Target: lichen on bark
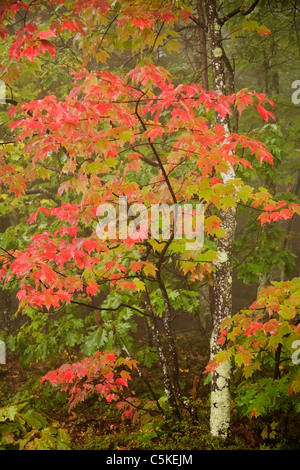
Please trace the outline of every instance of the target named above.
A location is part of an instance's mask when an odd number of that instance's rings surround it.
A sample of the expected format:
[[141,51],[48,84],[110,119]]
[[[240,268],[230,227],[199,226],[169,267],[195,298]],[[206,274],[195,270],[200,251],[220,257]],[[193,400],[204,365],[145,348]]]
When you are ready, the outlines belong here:
[[229,384],[231,368],[231,363],[228,361],[221,364],[214,373],[216,375],[211,392],[211,403],[210,426],[211,434],[216,437],[226,438],[230,422],[230,413],[228,413],[228,404],[230,407],[230,395]]

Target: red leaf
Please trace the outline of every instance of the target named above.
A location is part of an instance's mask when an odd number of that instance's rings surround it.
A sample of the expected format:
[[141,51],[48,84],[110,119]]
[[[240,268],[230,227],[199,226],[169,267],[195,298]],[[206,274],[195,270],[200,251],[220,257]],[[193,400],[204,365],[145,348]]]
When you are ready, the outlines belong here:
[[19,300],[20,301],[21,301],[26,297],[27,293],[25,289],[22,289],[18,291],[16,295]]
[[89,294],[94,295],[92,296],[96,295],[97,292],[99,292],[99,288],[97,284],[95,283],[89,283],[86,289],[86,292]]
[[168,23],[173,20],[176,19],[175,15],[172,11],[170,7],[166,7],[162,13],[161,17],[161,21],[165,20]]
[[264,324],[263,329],[263,330],[265,334],[269,333],[272,335],[276,335],[277,333],[277,328],[280,324],[280,322],[279,321],[275,319],[272,319],[270,320]]
[[17,13],[19,9],[29,10],[29,5],[24,4],[24,2],[22,1],[18,1],[15,3],[10,3],[9,2],[8,7],[13,10],[14,13]]
[[136,271],[140,271],[141,270],[143,266],[142,263],[138,262],[133,262],[132,264],[131,262],[130,269],[132,270],[136,272]]
[[269,36],[271,33],[271,31],[264,25],[260,26],[259,27],[257,30],[257,31],[260,36],[265,36],[263,35]]
[[38,47],[36,46],[31,47],[29,46],[22,50],[20,54],[18,55],[23,56],[27,56],[30,62],[32,63],[36,55],[40,55],[40,52]]
[[84,241],[84,246],[87,252],[89,253],[94,250],[98,248],[98,243],[95,241],[91,240],[88,240]]
[[116,355],[112,354],[108,354],[106,357],[106,360],[109,362],[113,363],[116,359]]
[[221,331],[221,335],[220,337],[217,341],[217,344],[223,345],[225,343],[226,337],[228,333],[228,331],[224,329]]
[[44,55],[47,50],[54,59],[56,48],[50,41],[44,39],[40,41],[39,46]]
[[48,217],[49,215],[49,210],[42,206],[38,208],[38,212],[42,212],[46,214]]
[[61,300],[68,301],[66,302],[70,303],[71,297],[69,293],[65,291],[59,291],[57,294],[58,298]]
[[72,32],[73,31],[79,32],[79,27],[75,22],[71,21],[64,21],[61,26],[61,30],[66,29],[67,29]]
[[34,223],[36,222],[37,214],[38,213],[33,213],[28,217],[27,222],[29,225]]
[[133,19],[132,24],[133,25],[137,25],[142,31],[146,26],[146,28],[151,29],[151,24],[149,20],[145,18],[139,18],[137,17]]
[[17,33],[23,34],[23,32],[27,31],[32,34],[33,33],[38,29],[37,26],[38,25],[32,24],[27,24],[24,29],[22,29]]
[[61,381],[65,381],[70,382],[72,381],[74,377],[74,372],[73,374],[72,370],[68,370],[62,374],[61,375],[60,377]]
[[252,322],[246,330],[245,333],[245,334],[248,338],[251,334],[254,334],[255,337],[257,332],[258,331],[262,330],[263,326],[263,324],[258,322],[254,322],[256,321]]
[[117,266],[122,272],[126,273],[126,267],[120,264],[117,265]]
[[206,374],[207,373],[212,372],[213,374],[215,370],[218,366],[218,364],[216,358],[213,358],[208,364],[205,369]]
[[48,265],[45,263],[43,263],[40,270],[35,271],[32,275],[32,279],[38,280],[42,282],[43,284],[46,280],[46,282],[51,284],[51,285],[55,284],[58,278],[58,274]]
[[254,417],[258,416],[259,414],[258,410],[255,408],[254,408],[251,414],[251,418]]
[[133,413],[133,409],[131,408],[129,409],[128,409],[124,412],[124,416],[127,418],[131,418],[131,417]]
[[275,121],[275,119],[273,113],[267,110],[262,106],[260,105],[258,105],[256,106],[257,110],[262,118],[266,121],[268,121],[270,115]]
[[113,378],[114,378],[114,374],[111,372],[109,373],[105,376],[107,382],[112,382]]
[[76,250],[74,255],[78,266],[81,269],[86,267],[87,268],[91,268],[91,265],[89,257],[81,250],[77,251]]
[[46,380],[49,380],[52,385],[55,384],[56,380],[58,375],[56,371],[50,371],[44,376],[42,378],[40,382],[41,383],[42,383]]
[[222,181],[217,177],[212,177],[210,180],[210,185],[212,186],[218,183],[222,183]]
[[56,33],[52,30],[48,30],[46,31],[42,31],[37,34],[37,37],[41,39],[47,39],[51,37],[56,37]]
[[117,378],[115,382],[119,389],[121,390],[124,387],[122,386],[128,387],[128,383],[126,379],[124,378]]

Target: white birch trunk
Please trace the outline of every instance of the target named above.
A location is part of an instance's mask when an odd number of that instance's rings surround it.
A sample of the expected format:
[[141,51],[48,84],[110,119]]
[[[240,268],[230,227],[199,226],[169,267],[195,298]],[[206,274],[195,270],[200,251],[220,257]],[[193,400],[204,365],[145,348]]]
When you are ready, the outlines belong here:
[[[220,335],[220,325],[223,319],[232,315],[232,249],[235,235],[236,217],[236,207],[232,207],[225,211],[220,211],[220,217],[222,221],[222,226],[226,231],[226,238],[222,238],[218,239],[217,249],[219,254],[219,259],[216,264],[215,279],[213,290],[213,330],[211,340],[211,359],[224,347],[216,343]],[[229,386],[230,384],[231,366],[229,362],[225,362],[216,369],[212,375],[211,390],[211,398],[210,429],[213,436],[226,438],[230,422],[230,408],[231,403]],[[206,9],[211,49],[211,56],[213,75],[213,87],[215,91],[226,94],[224,67],[224,52],[222,47],[221,28],[218,18],[215,0],[206,0]],[[233,167],[230,167],[226,173],[222,174],[224,184],[228,183],[228,181],[235,178],[235,172]],[[219,118],[218,121],[224,128],[227,134],[229,133],[229,123],[227,118],[223,119]]]

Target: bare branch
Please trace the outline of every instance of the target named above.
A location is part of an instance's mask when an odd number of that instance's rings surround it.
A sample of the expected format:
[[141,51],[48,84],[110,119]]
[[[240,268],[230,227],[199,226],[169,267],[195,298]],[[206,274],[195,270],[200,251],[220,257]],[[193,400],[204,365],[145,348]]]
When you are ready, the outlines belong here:
[[[161,170],[167,185],[172,198],[174,203],[176,204],[177,203],[177,199],[174,192],[170,182],[167,174],[161,160],[155,147],[152,142],[148,139],[149,144],[152,151],[157,161],[158,165]],[[135,113],[142,126],[146,132],[147,128],[143,120],[139,114],[138,111],[139,100],[137,100],[135,109]],[[143,97],[145,93],[143,93],[140,98],[142,98]]]
[[233,17],[240,13],[241,15],[245,16],[251,13],[257,5],[259,2],[259,0],[255,0],[251,6],[247,9],[245,9],[245,6],[241,5],[241,6],[233,10],[226,15],[221,18],[220,18],[219,22],[221,26],[223,26],[225,22],[226,22]]
[[38,188],[29,188],[25,190],[25,194],[28,195],[36,195],[41,194],[52,200],[56,203],[59,201],[54,194],[49,191],[45,188],[41,187],[36,187]]

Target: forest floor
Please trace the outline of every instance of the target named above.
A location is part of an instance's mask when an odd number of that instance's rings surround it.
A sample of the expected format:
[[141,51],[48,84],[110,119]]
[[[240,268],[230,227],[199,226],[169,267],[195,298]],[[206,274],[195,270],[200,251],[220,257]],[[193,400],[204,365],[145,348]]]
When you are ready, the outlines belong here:
[[[263,439],[261,435],[263,427],[254,419],[241,418],[233,407],[232,414],[232,421],[229,436],[225,441],[211,437],[209,430],[209,384],[205,384],[204,377],[204,372],[207,361],[207,348],[205,344],[188,337],[178,339],[178,347],[180,362],[181,383],[184,388],[183,393],[192,399],[197,408],[198,414],[198,420],[194,421],[188,416],[166,421],[162,419],[154,419],[149,414],[134,422],[120,419],[120,414],[114,406],[105,404],[96,397],[92,397],[85,402],[80,404],[70,413],[68,413],[66,394],[39,383],[41,377],[49,371],[49,365],[45,363],[30,364],[27,368],[21,366],[17,357],[9,357],[6,365],[0,366],[0,407],[6,406],[8,402],[24,400],[33,403],[35,410],[57,423],[59,427],[68,431],[71,437],[71,448],[81,450],[154,450],[251,450],[276,448],[276,440]],[[137,396],[145,394],[145,388],[137,379],[134,384],[134,389]],[[155,376],[159,377],[159,371],[151,367],[151,382],[155,384]],[[188,357],[185,351],[189,351]]]

